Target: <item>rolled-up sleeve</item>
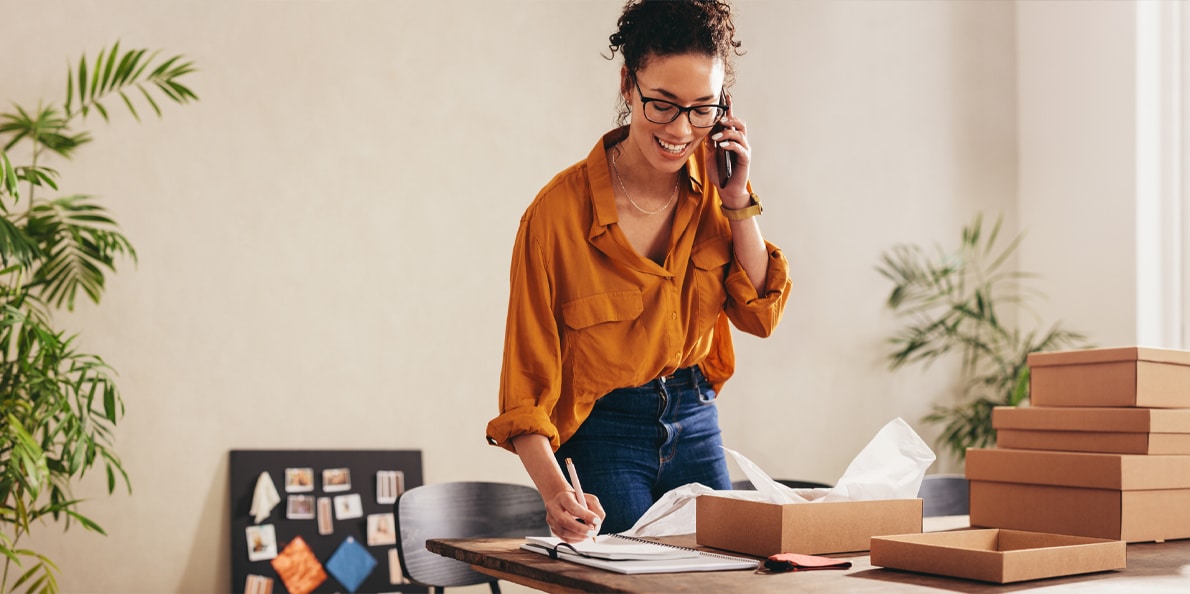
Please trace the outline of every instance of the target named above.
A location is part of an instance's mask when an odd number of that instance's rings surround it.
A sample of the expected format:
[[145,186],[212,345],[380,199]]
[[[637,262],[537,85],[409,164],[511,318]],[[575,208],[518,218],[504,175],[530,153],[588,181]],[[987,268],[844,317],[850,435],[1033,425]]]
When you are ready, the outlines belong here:
[[548,438],[555,449],[559,446],[559,433],[550,417],[560,395],[561,370],[559,333],[552,306],[552,293],[548,267],[539,243],[532,237],[530,220],[527,215],[521,222],[513,252],[510,279],[510,293],[500,386],[499,415],[488,423],[486,431],[488,442],[515,452],[511,439],[526,434],[542,434]]
[[727,294],[726,313],[733,324],[742,331],[761,337],[768,337],[778,325],[791,290],[792,284],[789,274],[789,265],[781,250],[766,240],[767,262],[767,273],[763,295],[758,294],[747,274],[738,261],[733,259],[728,275],[724,282]]

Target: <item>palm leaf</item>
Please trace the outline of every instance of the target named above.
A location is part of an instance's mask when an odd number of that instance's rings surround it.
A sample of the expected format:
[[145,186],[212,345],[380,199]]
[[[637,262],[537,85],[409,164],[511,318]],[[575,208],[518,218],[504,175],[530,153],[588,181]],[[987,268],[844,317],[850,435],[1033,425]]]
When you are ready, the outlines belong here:
[[[47,201],[34,193],[39,187],[57,191],[61,176],[38,157],[47,153],[71,159],[78,147],[91,141],[90,133],[70,127],[93,112],[108,121],[112,104],[123,104],[137,121],[145,104],[161,116],[160,97],[182,104],[198,99],[187,83],[195,67],[178,55],[160,61],[157,50],[124,49],[118,41],[89,59],[86,53],[66,64],[65,102],[26,109],[18,105],[0,116],[0,243],[0,371],[0,528],[0,553],[7,564],[21,567],[12,584],[7,569],[0,579],[0,591],[57,592],[56,564],[38,553],[15,546],[21,537],[50,517],[68,527],[74,522],[102,534],[103,529],[79,510],[80,501],[69,494],[72,482],[102,460],[110,494],[121,478],[132,492],[127,473],[112,449],[115,424],[126,412],[111,370],[99,357],[77,352],[76,337],[53,329],[50,309],[72,308],[80,293],[97,302],[118,259],[126,257],[136,262],[136,251],[109,213],[88,196],[68,196]],[[31,164],[14,164],[9,160],[13,147],[30,147]],[[22,198],[27,200],[27,209],[10,208]],[[23,196],[18,189],[27,183],[29,192]]]
[[23,229],[15,224],[7,217],[0,217],[0,262],[7,265],[14,262],[23,267],[29,267],[41,253],[38,243],[28,236]]
[[991,410],[998,405],[1016,405],[1028,398],[1028,370],[1025,359],[1030,352],[1080,345],[1085,337],[1055,325],[1043,338],[1035,342],[1035,331],[1023,335],[1017,328],[1005,326],[998,312],[1006,304],[1028,311],[1030,298],[1041,296],[1041,292],[1022,284],[1036,275],[1002,269],[1019,247],[1024,236],[1018,234],[1002,250],[997,243],[1003,231],[1001,216],[985,231],[981,213],[961,229],[959,249],[951,251],[938,247],[931,258],[918,245],[898,244],[883,252],[877,270],[894,284],[884,304],[906,322],[889,341],[896,347],[888,356],[890,370],[918,362],[926,366],[953,354],[958,354],[962,380],[958,388],[960,403],[952,407],[936,406],[924,420],[944,426],[938,438],[960,461],[965,455],[965,448],[993,444],[995,434],[990,424]]
[[[77,92],[72,93],[72,86],[68,84],[67,117],[73,117],[74,100],[78,99],[78,112],[85,116],[94,108],[105,121],[109,119],[108,111],[102,102],[103,97],[115,93],[138,121],[139,115],[127,91],[133,88],[138,89],[155,112],[160,116],[160,108],[147,89],[156,88],[160,93],[176,103],[182,104],[198,99],[197,95],[179,79],[196,71],[191,62],[184,62],[181,55],[172,56],[156,64],[152,64],[158,52],[149,53],[147,49],[135,49],[122,52],[117,41],[110,49],[101,49],[93,64],[88,64],[85,53],[80,59],[78,70],[78,85]],[[88,71],[90,75],[89,84],[87,78]]]
[[31,212],[28,228],[37,233],[49,252],[44,262],[34,275],[42,298],[58,307],[73,309],[79,290],[84,291],[95,303],[99,301],[105,281],[104,269],[115,271],[114,260],[117,255],[130,256],[135,262],[136,256],[133,246],[123,235],[113,228],[114,222],[102,207],[91,203],[89,196],[69,196],[37,205]]

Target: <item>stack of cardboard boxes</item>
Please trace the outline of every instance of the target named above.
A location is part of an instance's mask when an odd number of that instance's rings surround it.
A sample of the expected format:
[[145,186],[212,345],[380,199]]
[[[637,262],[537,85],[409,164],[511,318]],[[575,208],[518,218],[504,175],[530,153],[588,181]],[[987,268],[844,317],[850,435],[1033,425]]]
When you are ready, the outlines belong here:
[[1029,358],[1032,407],[1023,408],[1001,407],[994,410],[993,425],[997,432],[997,448],[967,450],[966,476],[970,481],[970,525],[1143,542],[1190,537],[1190,351],[1133,347],[1032,354]]

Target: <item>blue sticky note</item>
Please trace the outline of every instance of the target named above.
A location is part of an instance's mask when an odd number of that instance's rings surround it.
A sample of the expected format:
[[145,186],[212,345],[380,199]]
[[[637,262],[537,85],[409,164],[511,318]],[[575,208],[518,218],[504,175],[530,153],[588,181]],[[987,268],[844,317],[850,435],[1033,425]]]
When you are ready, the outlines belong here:
[[326,570],[350,592],[354,593],[362,582],[370,575],[377,563],[364,547],[351,537],[347,537],[340,545],[325,564]]

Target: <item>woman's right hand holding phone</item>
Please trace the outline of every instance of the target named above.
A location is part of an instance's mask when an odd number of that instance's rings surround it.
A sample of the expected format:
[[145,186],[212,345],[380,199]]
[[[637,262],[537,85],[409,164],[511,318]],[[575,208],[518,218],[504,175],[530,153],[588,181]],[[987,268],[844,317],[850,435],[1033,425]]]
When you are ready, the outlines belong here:
[[[712,131],[707,140],[713,147],[716,161],[715,165],[708,164],[712,180],[720,189],[720,197],[725,207],[731,209],[741,209],[749,206],[751,199],[747,189],[750,169],[751,149],[746,136],[746,125],[744,121],[736,117],[729,105],[728,111]],[[730,176],[725,181],[718,162],[721,156],[732,159]]]

